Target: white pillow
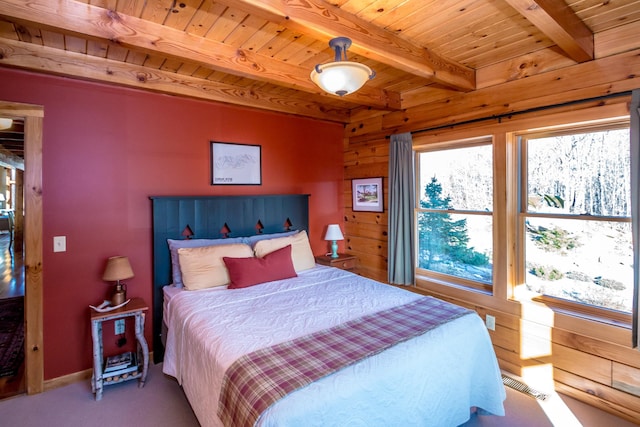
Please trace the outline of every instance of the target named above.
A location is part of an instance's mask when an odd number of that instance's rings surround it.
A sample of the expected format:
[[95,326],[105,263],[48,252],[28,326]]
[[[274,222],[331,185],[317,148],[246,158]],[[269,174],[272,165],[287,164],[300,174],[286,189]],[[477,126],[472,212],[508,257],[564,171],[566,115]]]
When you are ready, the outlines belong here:
[[284,247],[288,245],[292,245],[292,250],[291,255],[295,271],[298,272],[315,267],[315,259],[312,251],[310,245],[306,231],[303,230],[298,233],[291,236],[257,241],[254,247],[255,256],[262,258],[267,254]]
[[226,285],[230,282],[228,271],[223,261],[223,257],[232,257],[236,258],[253,257],[253,251],[249,245],[239,243],[237,244],[220,245],[190,248],[180,248],[177,250],[182,277],[182,281],[186,290],[197,290]]
[[246,243],[243,238],[238,238],[210,239],[185,239],[183,240],[167,239],[170,252],[172,267],[172,275],[173,285],[177,287],[181,287],[183,286],[177,250],[181,248],[187,248],[208,246],[229,244],[238,243]]

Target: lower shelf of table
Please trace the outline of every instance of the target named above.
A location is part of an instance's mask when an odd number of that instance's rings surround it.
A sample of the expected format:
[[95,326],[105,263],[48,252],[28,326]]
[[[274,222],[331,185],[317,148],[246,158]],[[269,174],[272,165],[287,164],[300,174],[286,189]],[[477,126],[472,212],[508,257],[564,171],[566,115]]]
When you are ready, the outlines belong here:
[[139,378],[142,376],[142,370],[143,372],[142,366],[138,366],[138,370],[132,372],[116,375],[103,374],[102,384],[105,385],[115,384]]

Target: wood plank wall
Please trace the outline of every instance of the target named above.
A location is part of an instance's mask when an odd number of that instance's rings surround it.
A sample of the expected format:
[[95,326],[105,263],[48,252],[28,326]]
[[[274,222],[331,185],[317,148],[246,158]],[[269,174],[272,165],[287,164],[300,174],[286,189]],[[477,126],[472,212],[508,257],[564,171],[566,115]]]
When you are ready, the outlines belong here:
[[[445,90],[439,93],[430,103],[408,108],[400,113],[380,114],[365,110],[360,112],[356,121],[345,128],[345,177],[344,186],[346,251],[359,257],[360,274],[383,282],[387,280],[388,147],[390,134],[467,121],[478,118],[604,96],[640,88],[640,50],[614,54],[588,63],[567,66],[523,79],[511,81],[499,76],[510,74],[498,66],[492,67],[493,73],[485,79],[493,84],[470,94],[453,94]],[[586,320],[553,311],[537,303],[523,303],[510,300],[512,275],[505,271],[496,273],[496,278],[505,278],[493,286],[496,296],[457,289],[420,278],[415,291],[434,295],[474,309],[484,318],[488,313],[496,317],[496,330],[490,333],[501,368],[521,377],[538,376],[544,370],[557,390],[634,422],[640,421],[640,352],[630,348],[631,336],[629,329]],[[495,128],[503,126],[502,136],[511,125],[514,131],[554,120],[583,120],[587,111],[628,112],[628,98],[613,97],[579,104],[568,104],[547,112],[539,111],[505,118],[499,121],[483,122],[429,132],[419,139],[423,142],[463,135],[496,133]],[[352,212],[351,179],[384,177],[385,197],[385,211],[381,213]]]

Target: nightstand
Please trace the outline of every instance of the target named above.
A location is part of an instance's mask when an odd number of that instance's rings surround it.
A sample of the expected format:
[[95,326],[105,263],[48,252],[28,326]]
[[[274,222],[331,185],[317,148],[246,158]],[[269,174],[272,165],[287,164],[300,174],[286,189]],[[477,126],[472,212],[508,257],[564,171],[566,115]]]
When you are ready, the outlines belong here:
[[[148,346],[144,336],[145,313],[149,308],[142,298],[132,298],[126,306],[107,312],[98,312],[91,309],[91,326],[93,345],[93,357],[94,365],[91,383],[93,392],[96,400],[101,400],[104,386],[139,378],[139,387],[143,387],[147,377],[149,354]],[[135,333],[137,344],[136,360],[133,366],[124,366],[120,369],[116,369],[106,374],[104,372],[104,365],[105,361],[103,353],[102,322],[123,319],[134,316],[135,326]]]
[[329,255],[317,256],[315,258],[317,264],[334,267],[353,272],[355,273],[357,269],[358,260],[357,256],[339,253],[337,258],[333,258]]

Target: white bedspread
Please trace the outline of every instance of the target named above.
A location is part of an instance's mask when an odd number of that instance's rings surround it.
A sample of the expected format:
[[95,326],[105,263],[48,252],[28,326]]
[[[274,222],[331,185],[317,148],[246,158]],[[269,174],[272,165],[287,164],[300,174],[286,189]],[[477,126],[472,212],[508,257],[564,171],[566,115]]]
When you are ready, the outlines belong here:
[[[469,418],[471,406],[490,413],[503,416],[504,387],[489,336],[480,317],[472,313],[348,367],[289,395],[269,408],[258,421],[259,426],[458,426]],[[267,283],[243,289],[216,289],[175,293],[165,306],[169,329],[163,368],[165,373],[175,377],[182,386],[200,423],[205,427],[222,425],[216,414],[224,371],[242,354],[330,327],[349,320],[415,300],[419,295],[379,283],[338,269],[320,266],[302,273],[296,278]]]

